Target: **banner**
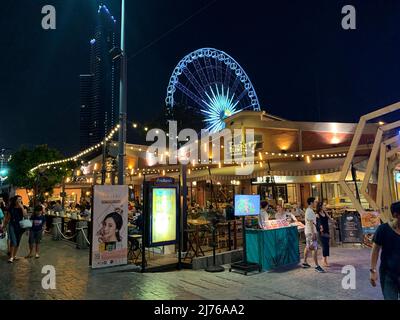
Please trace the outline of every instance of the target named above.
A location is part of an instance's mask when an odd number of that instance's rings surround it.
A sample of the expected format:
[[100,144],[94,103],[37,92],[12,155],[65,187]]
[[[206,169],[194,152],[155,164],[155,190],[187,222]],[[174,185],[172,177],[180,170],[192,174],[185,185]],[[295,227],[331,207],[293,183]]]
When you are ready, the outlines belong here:
[[99,268],[127,264],[127,246],[128,202],[128,186],[112,185],[95,185],[94,190],[92,227],[92,231],[91,268]]

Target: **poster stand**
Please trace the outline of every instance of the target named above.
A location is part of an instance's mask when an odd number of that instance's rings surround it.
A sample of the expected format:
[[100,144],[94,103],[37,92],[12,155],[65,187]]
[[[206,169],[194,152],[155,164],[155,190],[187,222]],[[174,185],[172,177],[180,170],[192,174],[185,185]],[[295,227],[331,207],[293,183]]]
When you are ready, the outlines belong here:
[[248,262],[247,259],[246,236],[245,231],[246,227],[245,222],[245,216],[242,216],[242,221],[243,241],[243,261],[231,264],[230,269],[229,267],[229,272],[233,271],[231,270],[242,272],[245,276],[249,272],[257,271],[261,272],[261,267],[259,264],[255,263]]
[[[180,269],[182,264],[181,257],[181,249],[182,228],[181,226],[182,222],[180,204],[180,189],[179,184],[176,184],[174,178],[164,177],[160,177],[150,181],[144,181],[143,184],[143,221],[142,250],[141,272],[153,272],[166,271]],[[158,188],[175,190],[176,228],[176,238],[172,240],[163,242],[153,242],[152,227],[151,221],[153,212],[152,204],[153,190]],[[178,259],[177,263],[170,263],[163,265],[148,267],[146,256],[146,249],[155,248],[153,247],[168,245],[174,245],[172,244],[178,245]]]

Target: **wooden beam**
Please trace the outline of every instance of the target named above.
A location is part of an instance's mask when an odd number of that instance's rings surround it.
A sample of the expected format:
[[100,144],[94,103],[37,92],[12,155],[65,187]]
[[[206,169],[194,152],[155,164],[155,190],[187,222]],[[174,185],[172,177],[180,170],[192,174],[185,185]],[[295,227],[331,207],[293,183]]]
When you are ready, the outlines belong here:
[[[353,139],[339,178],[339,184],[345,192],[349,197],[358,211],[364,211],[359,201],[355,197],[352,191],[347,185],[345,181],[346,177],[351,165],[351,163],[354,157],[364,129],[367,121],[378,117],[383,115],[400,109],[400,101],[391,105],[384,107],[373,112],[367,114],[361,117],[354,134]],[[383,153],[381,149],[380,157],[384,163],[380,161],[379,170],[383,172],[380,172],[381,178],[381,183],[383,178],[386,158],[386,151],[384,147]],[[379,185],[379,174],[378,177],[378,190],[379,198],[377,195],[377,204],[379,204],[378,201],[382,202],[382,186]],[[369,170],[372,172],[374,160],[369,163]],[[364,183],[364,191],[366,190],[366,186],[369,180],[369,177],[367,177],[367,182]],[[374,152],[378,152],[378,148],[375,148]],[[375,142],[379,143],[380,138]],[[368,196],[369,200],[372,199]],[[383,165],[383,168],[380,167]],[[394,124],[390,124],[393,126]],[[382,150],[382,143],[381,148]]]
[[384,179],[386,164],[386,151],[385,149],[386,147],[384,143],[381,143],[380,151],[379,166],[378,172],[377,193],[377,197],[376,201],[378,208],[382,208],[383,203],[382,194],[383,196],[384,183]]

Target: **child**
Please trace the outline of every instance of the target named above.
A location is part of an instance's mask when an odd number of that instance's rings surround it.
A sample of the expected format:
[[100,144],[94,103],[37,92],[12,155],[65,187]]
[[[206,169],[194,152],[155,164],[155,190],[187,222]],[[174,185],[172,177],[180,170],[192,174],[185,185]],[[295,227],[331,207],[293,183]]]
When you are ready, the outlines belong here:
[[30,251],[27,257],[25,258],[29,258],[33,257],[32,252],[33,254],[33,246],[35,243],[35,251],[36,253],[35,258],[39,258],[39,244],[42,238],[42,233],[44,232],[45,228],[45,216],[43,215],[44,211],[43,206],[39,205],[34,208],[34,213],[31,218],[32,222],[32,227],[29,234],[29,245]]

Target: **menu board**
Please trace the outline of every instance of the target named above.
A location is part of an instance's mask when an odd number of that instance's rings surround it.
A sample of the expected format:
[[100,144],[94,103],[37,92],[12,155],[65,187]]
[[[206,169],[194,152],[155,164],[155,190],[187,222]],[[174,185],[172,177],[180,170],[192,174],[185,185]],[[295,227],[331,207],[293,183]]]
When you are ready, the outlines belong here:
[[357,212],[345,212],[340,219],[340,224],[341,238],[343,243],[363,243],[363,234],[361,222],[361,218]]
[[265,222],[264,229],[267,230],[277,229],[290,226],[289,222],[285,219],[279,219],[277,220],[269,220]]

